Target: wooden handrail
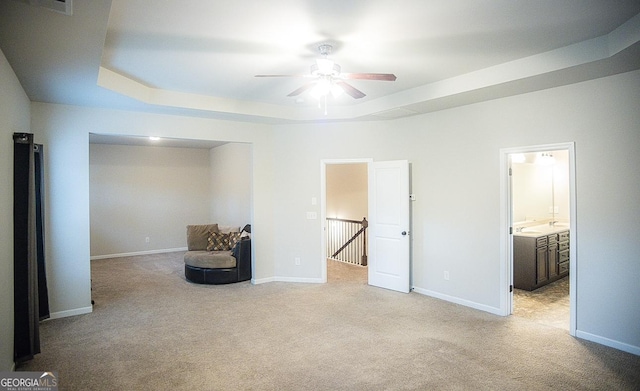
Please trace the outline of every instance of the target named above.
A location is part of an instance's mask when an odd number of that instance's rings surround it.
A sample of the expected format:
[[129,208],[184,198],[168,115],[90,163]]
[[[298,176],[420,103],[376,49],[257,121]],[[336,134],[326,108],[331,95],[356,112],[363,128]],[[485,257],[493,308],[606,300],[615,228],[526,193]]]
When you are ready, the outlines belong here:
[[361,234],[366,230],[366,227],[363,227],[357,232],[342,246],[332,255],[332,258],[335,257],[341,252],[350,244]]
[[347,219],[333,218],[326,218],[327,221],[337,222],[342,223],[357,224],[362,227],[350,238],[336,251],[330,257],[337,259],[337,256],[346,249],[351,244],[362,235],[362,246],[360,247],[362,252],[360,259],[354,262],[348,262],[351,263],[356,263],[365,266],[367,265],[366,242],[366,235],[364,235],[368,226],[368,222],[365,218],[361,221]]

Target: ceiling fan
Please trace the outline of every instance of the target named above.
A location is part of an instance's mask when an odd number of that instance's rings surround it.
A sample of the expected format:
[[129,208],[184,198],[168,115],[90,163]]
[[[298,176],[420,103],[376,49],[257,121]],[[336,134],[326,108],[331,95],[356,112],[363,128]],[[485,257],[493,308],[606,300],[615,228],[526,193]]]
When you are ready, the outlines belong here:
[[340,65],[326,58],[332,52],[332,45],[328,44],[321,44],[318,49],[322,58],[316,60],[316,63],[311,66],[311,70],[309,74],[297,75],[255,75],[255,77],[300,77],[313,79],[314,80],[304,85],[287,95],[292,97],[299,95],[308,90],[310,90],[311,95],[318,98],[325,98],[325,109],[326,107],[326,97],[330,94],[334,96],[344,92],[356,99],[362,98],[367,95],[344,80],[352,79],[382,81],[396,81],[396,76],[392,74],[374,73],[342,73]]

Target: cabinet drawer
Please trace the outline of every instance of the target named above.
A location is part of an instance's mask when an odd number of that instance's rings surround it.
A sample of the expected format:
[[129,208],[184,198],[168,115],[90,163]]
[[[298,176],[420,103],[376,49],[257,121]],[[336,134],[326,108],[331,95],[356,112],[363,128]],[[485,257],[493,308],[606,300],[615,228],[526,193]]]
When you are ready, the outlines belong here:
[[548,245],[547,244],[547,238],[545,235],[544,237],[540,237],[536,239],[536,247],[540,247]]
[[549,244],[558,242],[558,234],[550,234],[552,235],[548,235],[547,238]]
[[565,242],[560,242],[559,245],[559,251],[569,250],[569,242],[567,241]]
[[569,250],[565,250],[563,251],[559,251],[558,256],[558,261],[559,263],[568,262],[570,258],[570,254]]
[[563,262],[565,263],[561,263],[558,265],[559,267],[558,273],[560,274],[567,273],[569,270],[569,262]]
[[561,242],[564,241],[568,241],[569,239],[569,231],[565,231],[558,234],[560,243]]

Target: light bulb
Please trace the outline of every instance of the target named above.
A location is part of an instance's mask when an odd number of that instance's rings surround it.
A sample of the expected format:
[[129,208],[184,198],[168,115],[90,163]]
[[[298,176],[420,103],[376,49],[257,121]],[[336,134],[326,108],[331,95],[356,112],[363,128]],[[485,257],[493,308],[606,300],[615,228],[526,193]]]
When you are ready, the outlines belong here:
[[317,99],[327,95],[331,90],[331,81],[328,79],[324,77],[320,79],[310,92],[310,93],[313,97]]
[[342,88],[338,85],[334,83],[331,83],[331,93],[334,98],[336,98],[343,94],[344,92],[343,88]]

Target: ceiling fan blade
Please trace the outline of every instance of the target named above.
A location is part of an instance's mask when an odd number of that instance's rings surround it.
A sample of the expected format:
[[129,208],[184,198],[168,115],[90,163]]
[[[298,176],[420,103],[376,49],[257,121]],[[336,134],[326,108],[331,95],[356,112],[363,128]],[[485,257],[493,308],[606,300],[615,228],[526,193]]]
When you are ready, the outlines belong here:
[[393,74],[371,73],[344,73],[339,76],[345,79],[355,79],[368,80],[391,81],[395,81],[397,77]]
[[362,97],[366,96],[363,92],[359,90],[347,83],[343,81],[336,81],[335,84],[339,86],[348,94],[354,98],[357,99],[364,98]]
[[309,89],[313,87],[316,83],[308,83],[299,88],[295,90],[286,96],[295,96],[299,95]]

